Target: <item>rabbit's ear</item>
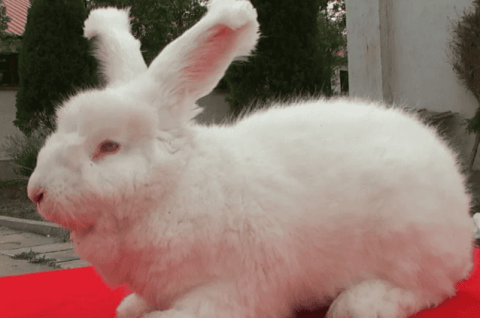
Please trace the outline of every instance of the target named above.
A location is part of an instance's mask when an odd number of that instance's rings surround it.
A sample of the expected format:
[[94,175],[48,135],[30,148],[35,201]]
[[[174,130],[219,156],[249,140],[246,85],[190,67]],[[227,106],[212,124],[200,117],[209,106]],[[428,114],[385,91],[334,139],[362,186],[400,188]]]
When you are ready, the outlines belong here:
[[138,75],[146,71],[147,67],[140,51],[140,42],[132,36],[130,27],[129,16],[129,9],[121,10],[113,8],[102,8],[91,11],[84,25],[84,36],[88,38],[95,36],[97,37],[97,41],[96,55],[100,62],[103,69],[102,71],[106,78],[108,86],[113,86],[128,82]]
[[[248,55],[255,46],[259,37],[258,30],[257,14],[251,3],[247,0],[211,0],[207,14],[195,25],[181,36],[167,46],[152,63],[149,68],[148,72],[156,87],[158,104],[163,114],[172,119],[181,120],[186,113],[191,112],[191,109],[178,109],[191,107],[196,100],[212,91],[223,76],[231,61],[237,56]],[[171,113],[165,114],[165,109]]]

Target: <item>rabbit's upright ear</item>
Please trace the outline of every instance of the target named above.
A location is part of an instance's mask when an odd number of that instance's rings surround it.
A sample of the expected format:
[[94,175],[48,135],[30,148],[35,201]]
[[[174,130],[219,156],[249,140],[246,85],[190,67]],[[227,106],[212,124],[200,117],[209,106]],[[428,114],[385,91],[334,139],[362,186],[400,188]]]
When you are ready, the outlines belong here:
[[166,115],[171,119],[181,120],[185,118],[196,100],[212,91],[223,76],[229,65],[236,56],[248,55],[255,46],[259,36],[256,10],[248,0],[210,0],[207,14],[195,25],[181,36],[167,46],[151,64],[148,71],[158,93],[156,103],[161,110],[162,115]]
[[100,61],[103,73],[107,80],[107,85],[112,86],[119,85],[130,81],[138,75],[145,72],[147,68],[146,64],[140,51],[140,42],[132,36],[130,28],[129,15],[129,9],[121,10],[114,8],[103,8],[92,10],[84,24],[84,36],[88,38],[96,36],[97,40],[96,56]]

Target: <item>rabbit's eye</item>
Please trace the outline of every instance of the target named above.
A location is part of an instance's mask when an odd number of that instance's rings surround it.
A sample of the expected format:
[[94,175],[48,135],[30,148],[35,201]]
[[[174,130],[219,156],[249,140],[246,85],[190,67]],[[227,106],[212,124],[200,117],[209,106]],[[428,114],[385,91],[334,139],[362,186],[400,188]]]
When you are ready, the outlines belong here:
[[117,151],[118,147],[119,149],[119,144],[115,142],[106,140],[102,143],[100,147],[100,152],[103,153],[111,153]]
[[120,148],[120,144],[116,142],[110,140],[106,140],[102,142],[102,143],[98,145],[97,149],[93,155],[91,160],[96,160],[100,159],[106,155],[116,153]]

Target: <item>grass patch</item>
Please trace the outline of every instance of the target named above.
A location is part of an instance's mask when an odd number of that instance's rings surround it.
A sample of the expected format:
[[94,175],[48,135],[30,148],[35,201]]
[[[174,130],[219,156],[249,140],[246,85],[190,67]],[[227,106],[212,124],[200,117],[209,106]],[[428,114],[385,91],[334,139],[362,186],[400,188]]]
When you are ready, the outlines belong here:
[[61,268],[58,264],[57,266],[55,259],[48,258],[44,255],[40,256],[39,258],[39,253],[32,251],[34,250],[29,250],[28,252],[24,252],[11,256],[12,259],[26,260],[30,263],[35,264],[41,264],[46,265],[50,267],[58,269]]
[[[0,215],[30,220],[41,221],[46,221],[37,213],[35,204],[30,201],[27,195],[28,178],[20,178],[18,179],[10,180],[6,181],[0,180]],[[61,238],[64,242],[68,242],[70,239],[69,231],[67,234]]]
[[17,175],[23,176],[27,178],[32,174],[36,165],[37,156],[39,151],[43,145],[47,136],[51,133],[45,130],[38,130],[28,137],[23,134],[7,135],[4,139],[2,144],[0,144],[0,151],[4,152],[6,156],[13,159],[13,169]]
[[30,201],[27,195],[27,191],[28,179],[19,179],[4,181],[0,181],[0,215],[31,220],[44,221],[42,217],[37,213],[35,204]]
[[0,187],[4,187],[15,186],[20,187],[18,186],[26,187],[28,183],[28,179],[26,178],[16,178],[18,179],[6,180],[0,180]]
[[39,253],[32,251],[34,250],[29,250],[28,252],[24,252],[11,256],[12,259],[26,260],[30,260],[36,257]]
[[50,267],[59,269],[60,267],[61,266],[57,265],[55,260],[50,258],[48,258],[44,255],[41,257],[36,257],[28,261],[31,263],[36,264],[41,264],[46,265]]

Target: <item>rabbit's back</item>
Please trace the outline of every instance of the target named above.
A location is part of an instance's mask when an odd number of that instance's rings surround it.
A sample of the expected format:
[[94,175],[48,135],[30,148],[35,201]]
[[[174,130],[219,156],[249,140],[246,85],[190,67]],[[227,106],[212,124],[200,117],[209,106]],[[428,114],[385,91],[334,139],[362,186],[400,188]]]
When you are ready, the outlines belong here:
[[[237,186],[243,202],[258,202],[255,209],[244,209],[239,212],[250,214],[253,225],[259,214],[266,219],[264,238],[271,241],[285,255],[297,255],[297,259],[308,260],[301,271],[310,277],[318,277],[310,282],[325,289],[340,289],[355,280],[370,276],[385,277],[401,286],[421,285],[428,289],[434,281],[442,292],[451,292],[454,282],[464,278],[471,265],[471,221],[468,215],[470,200],[454,154],[434,130],[400,109],[390,108],[370,102],[341,100],[309,101],[283,107],[276,107],[250,115],[231,127],[209,128],[208,133],[220,139],[221,150],[212,145],[212,139],[205,139],[219,157],[219,166],[232,158],[225,174],[231,177],[224,181],[231,194]],[[437,271],[429,270],[436,265]]]
[[463,211],[447,212],[442,215],[443,209],[432,214],[422,213],[423,217],[446,217],[453,215],[468,215],[470,198],[464,186],[464,177],[460,172],[456,156],[443,139],[438,136],[433,128],[427,127],[414,117],[397,108],[389,108],[377,103],[340,99],[329,101],[309,101],[283,107],[276,107],[251,115],[232,127],[228,127],[220,133],[225,140],[223,146],[235,153],[240,164],[246,164],[245,173],[258,178],[265,176],[266,180],[276,180],[274,174],[284,177],[288,176],[293,183],[305,186],[317,196],[321,193],[329,193],[332,198],[341,198],[344,203],[350,202],[358,208],[363,201],[366,206],[372,203],[370,195],[383,199],[397,197],[399,203],[412,201],[416,197],[418,202],[433,201],[427,210],[439,208],[434,202],[450,198],[464,202]]
[[[322,100],[302,102],[288,106],[275,107],[252,114],[233,126],[204,128],[197,132],[197,142],[201,153],[211,154],[207,164],[216,167],[203,170],[222,169],[229,178],[220,180],[244,188],[253,189],[259,184],[274,188],[286,196],[301,195],[303,199],[295,198],[296,204],[305,200],[322,200],[322,207],[333,205],[342,207],[342,211],[357,214],[360,209],[365,216],[382,214],[394,218],[398,224],[404,220],[432,221],[449,223],[461,220],[471,228],[468,212],[470,207],[470,196],[466,190],[464,177],[459,170],[456,155],[434,129],[426,126],[413,116],[397,108],[386,108],[383,104],[342,99],[328,101]],[[339,213],[334,209],[324,208],[322,213]],[[271,195],[280,195],[273,190]],[[414,210],[412,204],[419,205]],[[407,204],[413,208],[405,209]]]

